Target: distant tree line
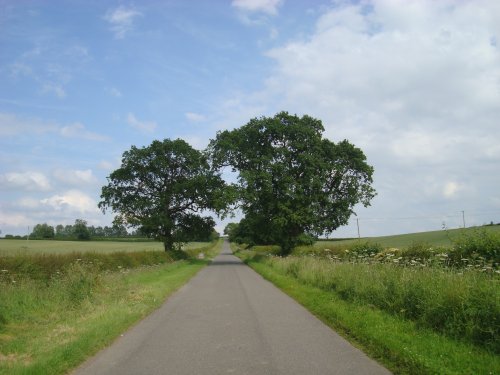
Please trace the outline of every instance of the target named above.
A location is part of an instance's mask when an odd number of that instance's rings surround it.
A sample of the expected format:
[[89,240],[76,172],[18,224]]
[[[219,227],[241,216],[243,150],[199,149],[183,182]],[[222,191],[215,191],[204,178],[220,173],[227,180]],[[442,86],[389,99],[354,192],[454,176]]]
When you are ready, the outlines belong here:
[[93,238],[107,238],[136,237],[140,236],[145,237],[139,233],[133,232],[129,233],[124,225],[103,226],[105,227],[88,225],[87,221],[80,219],[76,219],[74,224],[67,225],[59,224],[55,226],[44,223],[36,224],[29,236],[30,239],[60,239],[83,240],[89,240]]
[[[140,228],[129,232],[124,224],[114,224],[111,226],[98,226],[88,225],[87,221],[80,219],[76,219],[74,224],[66,225],[61,224],[54,226],[44,223],[36,224],[29,236],[17,236],[6,234],[5,239],[44,239],[67,240],[85,240],[115,238],[150,238],[151,236]],[[206,233],[194,233],[190,236],[186,236],[185,242],[196,241],[203,242],[210,241],[219,237],[219,234],[214,230],[215,223]]]

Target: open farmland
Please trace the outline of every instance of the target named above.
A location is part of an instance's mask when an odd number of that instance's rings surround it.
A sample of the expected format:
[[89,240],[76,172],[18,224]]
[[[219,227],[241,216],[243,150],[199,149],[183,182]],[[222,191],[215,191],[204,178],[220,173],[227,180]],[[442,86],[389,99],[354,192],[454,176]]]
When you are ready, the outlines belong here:
[[[57,254],[95,252],[100,253],[128,252],[149,251],[164,251],[163,243],[152,241],[139,242],[135,241],[67,241],[43,240],[26,240],[0,239],[0,256],[43,254]],[[193,242],[187,244],[184,248],[189,249],[199,248],[207,246],[210,243],[202,242]]]
[[[385,236],[373,237],[362,237],[361,240],[377,243],[384,247],[405,248],[416,243],[424,243],[435,246],[444,246],[448,247],[452,245],[453,241],[458,239],[461,235],[473,232],[479,230],[484,230],[488,232],[500,233],[500,225],[491,225],[493,226],[473,227],[462,229],[457,229],[434,231]],[[323,247],[327,245],[335,246],[336,245],[350,245],[360,240],[358,239],[348,239],[334,240],[322,240],[317,243],[317,245]]]

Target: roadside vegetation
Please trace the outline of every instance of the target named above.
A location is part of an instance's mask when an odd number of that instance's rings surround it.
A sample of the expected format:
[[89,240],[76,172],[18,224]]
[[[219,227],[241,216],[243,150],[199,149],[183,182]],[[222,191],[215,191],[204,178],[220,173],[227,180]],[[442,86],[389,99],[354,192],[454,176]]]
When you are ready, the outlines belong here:
[[396,373],[433,374],[437,373],[491,374],[500,372],[500,272],[498,268],[500,261],[500,233],[493,231],[475,230],[456,235],[451,246],[417,243],[401,248],[388,248],[371,241],[357,241],[350,243],[318,243],[313,246],[296,247],[289,257],[280,257],[278,248],[271,246],[258,246],[248,249],[241,245],[232,244],[242,258],[265,277],[276,284],[326,322],[356,342]]
[[195,275],[221,248],[222,239],[202,246],[191,246],[179,252],[149,251],[103,253],[94,252],[55,254],[20,254],[0,257],[0,374],[63,374],[112,342],[120,333],[161,305],[167,297]]

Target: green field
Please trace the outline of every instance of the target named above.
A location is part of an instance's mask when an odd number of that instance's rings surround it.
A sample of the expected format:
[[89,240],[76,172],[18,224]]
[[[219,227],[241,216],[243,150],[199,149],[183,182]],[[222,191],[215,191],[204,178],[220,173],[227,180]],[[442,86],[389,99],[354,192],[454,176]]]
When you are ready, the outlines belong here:
[[[155,251],[164,250],[163,243],[150,241],[144,242],[140,242],[132,241],[128,242],[124,241],[66,241],[44,240],[28,240],[0,239],[0,256],[42,254],[60,254],[76,252],[80,253],[89,252],[107,253],[120,252]],[[187,244],[184,248],[190,249],[208,246],[209,242],[193,242]]]
[[[375,242],[385,247],[404,248],[416,243],[424,243],[435,246],[451,246],[453,240],[458,239],[463,233],[470,233],[479,230],[484,230],[488,232],[493,232],[500,233],[500,225],[495,225],[493,226],[474,227],[463,229],[458,229],[434,231],[387,236],[373,237],[362,237],[360,240],[365,241]],[[316,243],[322,247],[328,244],[332,246],[343,245],[349,245],[357,242],[359,239],[350,239],[334,240],[322,240]]]

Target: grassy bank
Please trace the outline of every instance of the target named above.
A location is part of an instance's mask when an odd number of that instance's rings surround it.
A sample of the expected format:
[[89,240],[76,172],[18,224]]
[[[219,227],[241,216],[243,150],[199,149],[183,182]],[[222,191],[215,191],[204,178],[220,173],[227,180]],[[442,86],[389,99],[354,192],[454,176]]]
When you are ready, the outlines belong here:
[[500,372],[500,361],[498,355],[470,343],[452,339],[420,326],[413,321],[383,311],[369,304],[343,300],[337,293],[306,284],[293,276],[284,274],[261,259],[260,261],[254,259],[249,261],[250,265],[264,277],[275,284],[338,332],[342,334],[372,357],[382,363],[396,374],[496,374]]
[[[105,268],[98,262],[82,259],[63,264],[55,273],[41,273],[36,277],[20,273],[14,278],[4,275],[0,285],[0,374],[63,374],[102,348],[108,345],[123,331],[161,305],[165,299],[193,276],[206,264],[206,260],[171,260],[147,265],[135,264],[138,256],[133,253],[122,253],[118,256],[109,253],[111,268]],[[220,251],[221,241],[200,251],[210,255]],[[133,267],[115,266],[117,259],[128,259]]]
[[301,247],[295,249],[292,256],[282,258],[275,255],[279,249],[271,246],[262,246],[240,251],[239,255],[265,277],[273,282],[334,328],[341,331],[397,373],[483,374],[498,373],[500,369],[500,279],[498,267],[500,252],[500,236],[494,232],[474,231],[460,236],[448,247],[438,247],[425,244],[413,244],[405,248],[385,248],[378,243],[358,241],[352,244]]

